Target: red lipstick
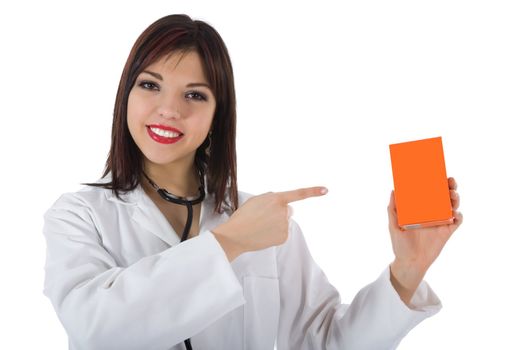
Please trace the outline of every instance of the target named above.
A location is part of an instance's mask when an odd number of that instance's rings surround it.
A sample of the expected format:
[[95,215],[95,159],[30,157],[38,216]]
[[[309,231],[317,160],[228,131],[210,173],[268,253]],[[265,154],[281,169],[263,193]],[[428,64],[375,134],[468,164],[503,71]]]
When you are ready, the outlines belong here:
[[[146,126],[149,136],[155,141],[162,144],[172,144],[178,141],[182,138],[184,134],[179,130],[175,128],[157,124],[153,124],[155,125],[150,125]],[[165,131],[178,134],[178,136],[159,135],[158,132],[163,132]],[[157,130],[154,131],[153,132],[152,128]]]

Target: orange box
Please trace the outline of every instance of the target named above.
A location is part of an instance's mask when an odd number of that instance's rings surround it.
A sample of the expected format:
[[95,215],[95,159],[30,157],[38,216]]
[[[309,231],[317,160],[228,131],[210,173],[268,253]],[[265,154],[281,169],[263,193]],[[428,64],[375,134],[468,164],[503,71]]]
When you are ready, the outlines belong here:
[[394,185],[394,192],[399,226],[404,229],[409,229],[448,224],[452,223],[454,219],[451,202],[441,137],[420,140],[389,145]]

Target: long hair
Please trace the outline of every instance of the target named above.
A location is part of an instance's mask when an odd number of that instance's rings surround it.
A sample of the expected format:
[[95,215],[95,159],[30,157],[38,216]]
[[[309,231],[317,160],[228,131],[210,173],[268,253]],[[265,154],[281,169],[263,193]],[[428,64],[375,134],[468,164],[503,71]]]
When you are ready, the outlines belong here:
[[107,183],[85,183],[85,185],[102,187],[111,190],[120,199],[119,194],[133,190],[139,185],[143,168],[143,157],[142,153],[132,138],[127,125],[127,113],[128,97],[138,75],[148,66],[166,55],[178,50],[186,51],[195,50],[203,62],[204,72],[216,100],[216,107],[211,128],[212,134],[198,147],[195,157],[195,166],[206,176],[207,192],[215,196],[215,212],[222,213],[222,204],[234,211],[238,208],[237,174],[236,167],[236,103],[232,65],[226,46],[217,31],[205,22],[191,19],[188,15],[169,15],[154,22],[141,34],[133,46],[123,70],[117,92],[114,109],[110,149],[102,177],[111,172],[111,181]]

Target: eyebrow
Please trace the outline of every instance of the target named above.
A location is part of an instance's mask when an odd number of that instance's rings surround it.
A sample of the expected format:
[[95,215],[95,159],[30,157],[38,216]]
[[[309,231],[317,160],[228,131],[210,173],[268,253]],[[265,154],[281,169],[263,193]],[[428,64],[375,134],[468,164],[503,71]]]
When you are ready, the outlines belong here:
[[[206,83],[198,82],[194,83],[190,83],[185,86],[190,87],[197,87],[202,86],[207,88],[211,90],[210,86]],[[163,81],[163,78],[161,74],[154,72],[146,70],[144,70],[143,73],[146,73],[151,75],[161,81]]]

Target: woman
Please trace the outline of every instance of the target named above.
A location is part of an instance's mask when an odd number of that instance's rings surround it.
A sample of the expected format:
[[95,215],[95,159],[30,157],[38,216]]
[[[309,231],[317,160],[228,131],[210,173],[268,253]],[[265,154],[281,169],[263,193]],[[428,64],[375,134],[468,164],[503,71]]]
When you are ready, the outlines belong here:
[[[291,218],[290,202],[326,194],[326,188],[317,187],[253,196],[237,191],[235,135],[236,119],[233,74],[227,50],[218,33],[207,24],[184,15],[173,15],[159,19],[143,32],[133,47],[122,74],[115,105],[111,147],[102,179],[76,192],[63,194],[45,214],[44,232],[47,242],[45,293],[50,299],[69,337],[70,349],[192,349],[273,349],[275,344],[278,349],[393,349],[411,328],[440,309],[440,301],[422,278],[462,219],[461,214],[455,212],[456,220],[452,225],[403,232],[397,226],[393,195],[388,208],[391,238],[396,258],[377,280],[360,290],[351,305],[341,304],[339,294],[312,259],[299,226]],[[455,181],[449,178],[454,211],[459,204]]]

